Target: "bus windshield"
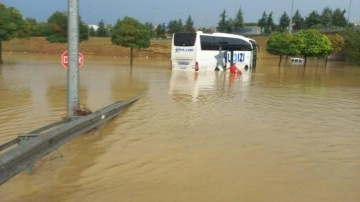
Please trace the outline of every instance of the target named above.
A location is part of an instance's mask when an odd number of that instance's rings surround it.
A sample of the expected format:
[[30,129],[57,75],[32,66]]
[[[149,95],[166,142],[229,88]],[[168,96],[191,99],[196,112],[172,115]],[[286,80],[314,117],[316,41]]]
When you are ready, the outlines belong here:
[[196,37],[196,33],[175,33],[174,38],[174,45],[177,46],[194,46],[195,44]]

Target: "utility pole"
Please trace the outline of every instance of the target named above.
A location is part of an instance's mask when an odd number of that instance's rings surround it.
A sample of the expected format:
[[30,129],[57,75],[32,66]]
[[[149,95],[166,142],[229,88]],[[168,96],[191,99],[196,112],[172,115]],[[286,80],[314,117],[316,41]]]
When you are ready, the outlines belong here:
[[293,11],[293,6],[294,0],[292,0],[291,9],[290,17],[289,32],[291,35],[292,31],[292,25]]
[[350,23],[349,19],[350,21],[350,17],[351,3],[353,1],[350,0],[349,5],[348,17],[347,22],[348,20],[347,25],[349,28]]
[[75,115],[75,110],[79,109],[79,63],[78,59],[79,51],[79,9],[78,0],[68,0],[68,43],[69,63],[67,71],[67,117],[71,117]]

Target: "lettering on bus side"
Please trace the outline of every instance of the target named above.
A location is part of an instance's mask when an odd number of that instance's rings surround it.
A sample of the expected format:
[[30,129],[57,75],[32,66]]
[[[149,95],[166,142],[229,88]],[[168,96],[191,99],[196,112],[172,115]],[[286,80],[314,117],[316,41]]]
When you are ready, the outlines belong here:
[[176,53],[181,52],[194,52],[194,49],[192,48],[176,48],[175,51]]
[[[234,58],[233,61],[236,62],[244,62],[245,60],[245,53],[235,53],[233,54]],[[231,53],[229,52],[226,54],[225,52],[224,55],[225,61],[230,62],[231,62]]]
[[181,65],[189,65],[189,62],[185,61],[179,61],[178,64]]

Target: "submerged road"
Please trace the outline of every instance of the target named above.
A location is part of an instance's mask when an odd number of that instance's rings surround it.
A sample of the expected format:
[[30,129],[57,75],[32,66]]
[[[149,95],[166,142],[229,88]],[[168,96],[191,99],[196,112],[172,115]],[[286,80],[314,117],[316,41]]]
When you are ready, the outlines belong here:
[[18,147],[12,148],[0,155],[0,185],[27,168],[31,167],[34,162],[56,149],[77,136],[95,128],[118,115],[122,111],[144,95],[140,95],[124,101],[120,101],[88,115],[71,118],[65,121],[57,122],[25,134],[21,135],[15,139],[1,145],[0,146],[0,152],[16,144]]

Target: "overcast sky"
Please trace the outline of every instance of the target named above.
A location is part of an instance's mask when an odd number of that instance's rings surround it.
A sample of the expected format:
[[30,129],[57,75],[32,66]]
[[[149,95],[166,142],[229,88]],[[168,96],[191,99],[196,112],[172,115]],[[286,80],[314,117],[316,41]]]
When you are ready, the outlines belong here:
[[[127,16],[134,18],[143,23],[151,21],[154,25],[180,19],[185,22],[189,15],[192,17],[195,27],[216,27],[221,14],[225,9],[229,18],[234,18],[240,7],[242,9],[245,22],[257,22],[261,17],[264,11],[268,14],[273,11],[273,18],[276,24],[281,15],[285,12],[290,16],[292,1],[293,3],[293,13],[298,9],[304,18],[312,11],[317,10],[320,15],[325,6],[334,10],[338,8],[347,10],[345,17],[348,18],[350,2],[351,3],[350,16],[350,22],[360,21],[360,0],[79,0],[80,14],[83,21],[88,24],[98,24],[101,19],[107,24],[114,24],[117,20]],[[0,0],[3,3],[8,7],[13,6],[22,13],[24,18],[29,17],[35,18],[38,22],[45,21],[56,11],[67,11],[68,0]]]

